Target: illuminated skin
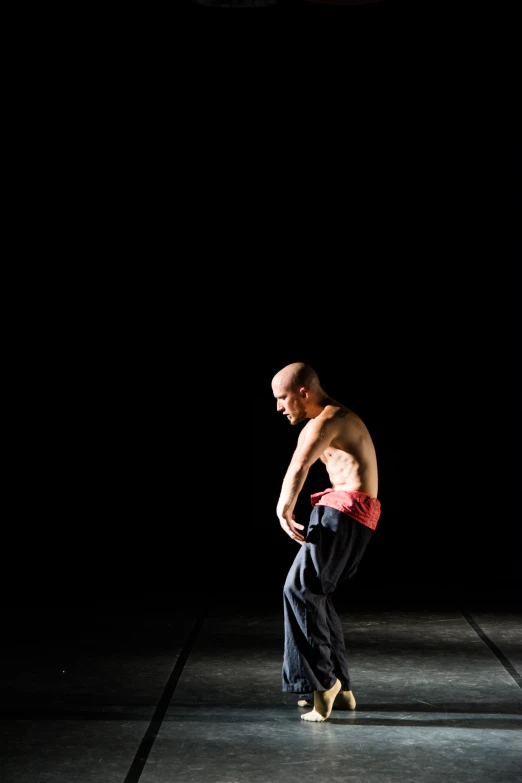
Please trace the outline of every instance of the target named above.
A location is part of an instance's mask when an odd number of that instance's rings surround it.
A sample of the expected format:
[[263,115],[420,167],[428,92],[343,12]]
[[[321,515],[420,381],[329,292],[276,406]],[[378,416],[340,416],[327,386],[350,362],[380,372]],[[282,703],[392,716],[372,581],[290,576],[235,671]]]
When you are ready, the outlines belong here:
[[[322,387],[316,373],[301,363],[293,363],[280,370],[272,380],[272,391],[277,403],[277,411],[285,416],[293,427],[309,419],[299,434],[297,444],[284,477],[276,511],[282,529],[301,546],[307,542],[302,532],[304,526],[295,520],[294,509],[312,464],[319,460],[325,464],[332,490],[362,491],[373,497],[377,497],[378,487],[378,472],[375,448],[367,427],[359,416],[342,404],[328,396]],[[301,716],[303,720],[322,721],[327,719],[332,709],[355,709],[356,703],[352,691],[341,691],[339,681],[327,692],[314,691],[314,710]],[[298,706],[313,706],[308,700],[301,699]]]
[[378,473],[375,449],[369,431],[359,416],[345,406],[329,397],[320,385],[318,378],[307,384],[296,384],[295,377],[301,364],[295,363],[284,368],[272,379],[272,390],[277,402],[277,411],[283,414],[293,426],[309,419],[299,435],[297,444],[284,478],[277,507],[277,514],[282,528],[294,540],[301,544],[305,543],[305,537],[298,531],[305,528],[294,520],[294,511],[298,496],[304,484],[311,466],[319,459],[325,464],[331,486],[334,490],[361,491],[377,498],[378,484]]

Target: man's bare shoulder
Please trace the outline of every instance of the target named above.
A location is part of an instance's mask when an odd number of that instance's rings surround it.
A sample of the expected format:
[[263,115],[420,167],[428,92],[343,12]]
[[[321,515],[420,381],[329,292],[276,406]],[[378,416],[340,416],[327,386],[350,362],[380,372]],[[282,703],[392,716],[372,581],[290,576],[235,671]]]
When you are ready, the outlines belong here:
[[348,408],[340,403],[334,402],[331,404],[326,405],[324,409],[318,418],[323,418],[324,420],[335,419],[344,419],[353,414]]
[[347,407],[341,404],[328,404],[318,418],[332,429],[345,434],[366,431],[366,426],[362,419],[353,411]]
[[321,413],[309,422],[310,430],[314,429],[321,432],[327,432],[334,434],[345,428],[346,424],[350,417],[351,411],[344,406],[337,404],[327,404],[321,412]]

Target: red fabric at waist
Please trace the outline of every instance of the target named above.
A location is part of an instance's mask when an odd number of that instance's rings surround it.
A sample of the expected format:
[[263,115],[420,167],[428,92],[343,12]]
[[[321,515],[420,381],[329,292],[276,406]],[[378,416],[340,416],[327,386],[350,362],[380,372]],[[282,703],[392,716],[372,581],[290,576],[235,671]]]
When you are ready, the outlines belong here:
[[311,497],[312,506],[319,505],[326,505],[337,509],[364,525],[375,530],[381,511],[381,505],[378,499],[360,491],[353,491],[335,490],[332,488],[328,488],[323,491],[312,494]]

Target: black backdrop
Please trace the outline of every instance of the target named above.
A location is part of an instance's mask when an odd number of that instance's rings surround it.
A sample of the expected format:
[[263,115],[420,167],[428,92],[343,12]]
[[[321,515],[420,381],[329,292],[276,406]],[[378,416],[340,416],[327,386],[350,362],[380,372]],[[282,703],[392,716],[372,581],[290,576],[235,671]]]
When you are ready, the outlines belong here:
[[[304,360],[316,367],[325,389],[361,415],[374,437],[379,462],[382,517],[356,579],[359,587],[386,591],[402,585],[416,594],[422,588],[511,594],[520,588],[521,347],[518,267],[512,266],[484,280],[476,272],[460,281],[454,272],[437,268],[437,281],[426,273],[420,284],[406,268],[394,269],[394,279],[360,262],[328,270],[328,263],[281,261],[275,280],[266,272],[263,286],[221,287],[213,304],[162,300],[136,310],[136,300],[107,296],[107,308],[82,323],[71,313],[66,331],[60,318],[54,339],[32,333],[40,392],[36,399],[29,393],[11,465],[20,506],[17,518],[6,530],[5,598],[9,601],[63,601],[70,604],[108,597],[128,599],[148,593],[170,595],[177,601],[198,593],[210,598],[222,592],[273,594],[279,592],[297,546],[280,530],[275,511],[280,485],[299,432],[278,414],[269,382],[285,363]],[[328,485],[324,465],[314,464],[297,508],[297,518],[308,518],[310,493]]]
[[[180,351],[192,364],[183,365],[163,339],[154,347],[151,339],[103,370],[103,387],[76,419],[71,455],[82,449],[79,460],[58,459],[60,488],[55,474],[46,492],[48,507],[57,510],[54,523],[42,530],[42,549],[29,545],[36,558],[27,585],[56,596],[87,600],[95,596],[133,597],[144,593],[171,594],[176,601],[198,593],[210,599],[219,594],[278,594],[297,547],[281,530],[274,512],[281,483],[299,431],[278,414],[270,385],[272,376],[286,363],[302,359],[314,365],[326,390],[361,415],[372,432],[378,455],[382,517],[356,578],[359,589],[390,591],[401,586],[415,594],[422,590],[512,594],[520,583],[520,377],[516,338],[517,313],[509,309],[500,321],[468,307],[453,311],[446,307],[408,309],[406,318],[376,315],[362,322],[364,307],[347,307],[346,318],[333,318],[316,333],[305,317],[303,325],[258,328],[258,337],[246,341],[239,326],[215,329]],[[297,506],[297,515],[304,523],[310,511],[309,495],[329,484],[323,464],[314,464]],[[272,316],[268,306],[249,320]],[[100,362],[94,362],[97,382]]]
[[[520,586],[520,315],[512,305],[518,277],[505,278],[503,298],[472,300],[458,306],[439,291],[431,303],[415,290],[407,308],[395,293],[392,307],[371,300],[365,316],[367,293],[351,293],[349,278],[319,296],[312,282],[307,291],[279,292],[279,284],[270,283],[272,303],[264,299],[248,313],[231,306],[232,320],[184,327],[149,311],[136,328],[105,322],[102,331],[90,329],[85,342],[61,338],[38,372],[41,393],[34,404],[26,405],[16,449],[11,453],[12,485],[19,499],[18,516],[6,530],[5,598],[10,601],[83,601],[106,596],[129,598],[151,592],[177,596],[279,592],[297,545],[281,531],[275,513],[279,489],[299,431],[278,414],[269,383],[276,371],[289,362],[305,360],[315,367],[327,392],[343,401],[365,419],[376,445],[380,471],[381,520],[356,578],[359,585],[386,591],[395,585],[511,593]],[[308,518],[310,493],[328,485],[323,464],[313,466],[297,507],[298,520]],[[182,311],[179,319],[197,322],[200,314]]]
[[[350,45],[363,29],[365,43],[350,62],[345,41],[336,48],[337,60],[319,68],[304,42],[299,69],[269,72],[264,46],[247,57],[252,35],[217,37],[213,21],[204,38],[215,42],[212,54],[230,51],[230,61],[209,58],[196,25],[190,29],[192,53],[203,67],[182,82],[177,99],[182,120],[172,179],[161,176],[172,138],[147,146],[147,173],[124,167],[117,199],[98,184],[81,202],[62,207],[60,237],[72,259],[68,275],[43,267],[23,283],[23,305],[11,329],[16,361],[7,378],[14,401],[16,436],[9,451],[6,481],[14,499],[4,529],[4,600],[77,602],[160,592],[180,601],[193,594],[279,592],[296,547],[280,529],[275,514],[278,492],[298,431],[277,415],[270,387],[271,376],[287,362],[305,360],[316,368],[326,390],[363,416],[378,448],[382,518],[357,578],[359,584],[385,591],[394,586],[513,591],[520,585],[521,434],[520,161],[508,137],[509,121],[499,114],[488,127],[468,110],[471,85],[445,93],[442,111],[416,93],[401,103],[375,27],[350,25]],[[299,518],[309,513],[308,494],[326,483],[319,464],[313,468],[297,509]],[[387,65],[363,79],[361,71],[377,48]],[[93,203],[107,208],[107,220],[84,219]],[[50,227],[42,205],[41,226],[31,226],[42,244]],[[77,258],[97,259],[107,247],[117,263],[80,263]]]

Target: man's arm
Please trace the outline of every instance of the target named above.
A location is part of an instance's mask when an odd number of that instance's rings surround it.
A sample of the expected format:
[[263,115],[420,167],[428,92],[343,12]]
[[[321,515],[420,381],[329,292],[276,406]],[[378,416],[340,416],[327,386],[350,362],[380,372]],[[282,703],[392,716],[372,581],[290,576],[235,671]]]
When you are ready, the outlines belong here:
[[276,510],[281,525],[290,537],[302,544],[306,541],[304,537],[299,531],[305,527],[294,521],[294,511],[297,500],[307,478],[311,465],[315,463],[334,438],[337,431],[337,424],[334,418],[325,419],[320,416],[309,422],[300,434],[297,445],[284,478]]

